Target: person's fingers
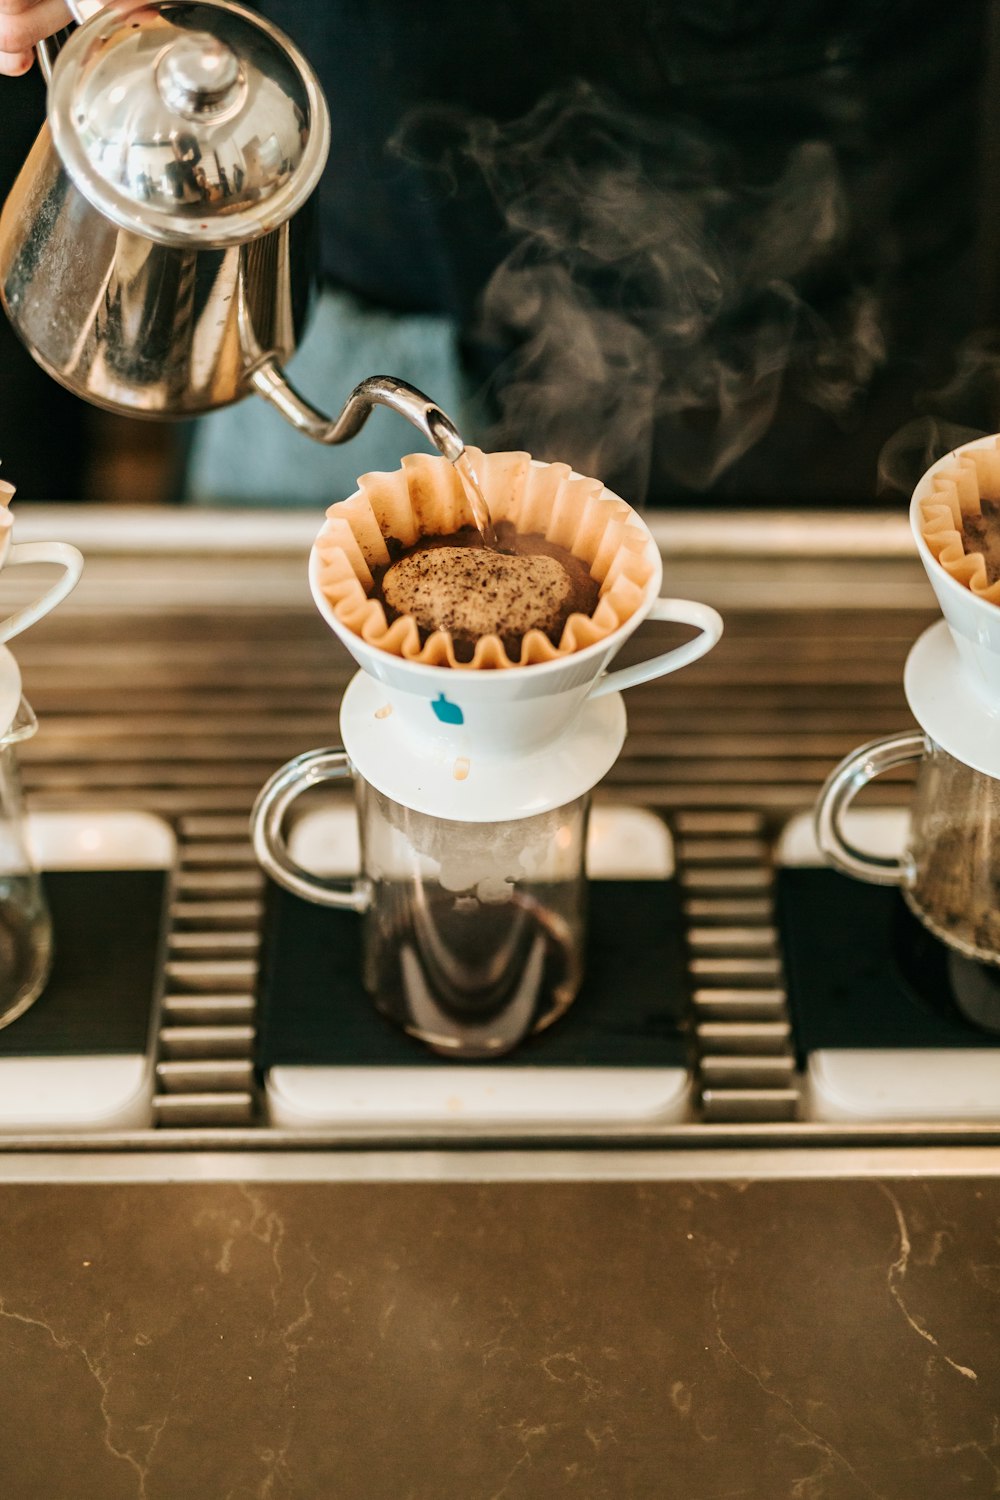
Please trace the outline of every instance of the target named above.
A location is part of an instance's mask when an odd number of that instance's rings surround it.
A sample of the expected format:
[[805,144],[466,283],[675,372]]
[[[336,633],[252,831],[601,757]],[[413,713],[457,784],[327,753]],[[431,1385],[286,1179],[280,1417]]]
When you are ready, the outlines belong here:
[[18,76],[28,71],[31,67],[34,60],[34,55],[33,51],[18,53],[12,53],[0,52],[0,75],[11,76]]
[[65,0],[40,0],[26,7],[17,0],[0,0],[0,53],[7,54],[8,58],[21,58],[40,40],[53,34],[69,23],[71,16]]
[[[0,15],[16,16],[39,10],[43,0],[0,0]],[[59,0],[68,20],[71,14],[68,0]]]

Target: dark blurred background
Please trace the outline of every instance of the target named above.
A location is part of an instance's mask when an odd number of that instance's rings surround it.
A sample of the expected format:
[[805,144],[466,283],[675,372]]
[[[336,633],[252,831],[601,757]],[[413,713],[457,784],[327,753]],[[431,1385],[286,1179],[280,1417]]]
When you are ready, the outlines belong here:
[[[615,486],[616,465],[640,451],[651,504],[861,504],[875,497],[882,445],[916,418],[992,431],[1000,427],[1000,240],[996,199],[999,3],[968,0],[943,11],[936,0],[621,0],[611,13],[605,3],[440,0],[433,24],[406,0],[371,0],[366,6],[263,0],[260,7],[295,38],[318,71],[333,112],[333,151],[322,189],[323,275],[371,308],[444,314],[456,322],[469,381],[484,394],[485,438],[574,462]],[[78,403],[39,370],[0,318],[0,461],[22,498],[168,504],[180,493],[186,430],[111,416]],[[25,79],[0,81],[0,195],[5,195],[44,117],[44,88],[37,68]],[[623,452],[592,445],[594,431],[624,433]]]

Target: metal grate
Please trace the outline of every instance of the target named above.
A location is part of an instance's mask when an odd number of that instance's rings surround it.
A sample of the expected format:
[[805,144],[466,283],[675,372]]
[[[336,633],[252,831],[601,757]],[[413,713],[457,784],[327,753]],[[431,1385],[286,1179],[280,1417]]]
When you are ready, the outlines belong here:
[[779,1120],[794,1117],[798,1104],[786,996],[772,898],[772,880],[765,822],[757,813],[683,813],[678,819],[678,865],[683,894],[697,1045],[701,1111],[707,1121]]
[[156,1120],[164,1126],[247,1125],[254,1119],[253,1054],[261,878],[249,845],[245,816],[194,816],[179,820],[180,855],[172,910],[157,1075]]
[[[312,609],[305,587],[300,518],[290,525],[295,544],[276,545],[273,528],[236,555],[219,548],[213,521],[177,516],[146,547],[130,552],[79,536],[93,561],[76,596],[16,645],[26,689],[43,727],[21,754],[28,794],[34,807],[135,807],[161,814],[175,827],[180,847],[157,1070],[156,1120],[162,1132],[251,1129],[258,1139],[272,1135],[259,1121],[252,1062],[261,882],[246,832],[252,799],[273,768],[303,748],[337,741],[337,703],[352,669]],[[932,617],[928,591],[910,557],[892,563],[900,536],[864,533],[860,559],[815,547],[816,535],[760,520],[749,536],[770,535],[772,555],[738,557],[719,549],[719,533],[678,529],[680,555],[667,572],[672,591],[709,599],[726,615],[726,635],[715,653],[676,677],[631,691],[626,749],[597,795],[607,800],[647,805],[667,817],[675,831],[688,932],[698,1059],[699,1117],[673,1133],[769,1122],[796,1129],[797,1089],[772,903],[771,847],[784,819],[809,805],[832,763],[861,741],[910,724],[900,682],[906,650]],[[647,627],[633,654],[649,653],[670,627]],[[873,801],[899,800],[899,786],[875,787]],[[114,512],[90,520],[104,538]],[[207,580],[219,580],[214,604],[205,604]],[[63,512],[46,530],[66,535]],[[733,527],[747,545],[746,522]],[[879,607],[851,605],[875,597]]]

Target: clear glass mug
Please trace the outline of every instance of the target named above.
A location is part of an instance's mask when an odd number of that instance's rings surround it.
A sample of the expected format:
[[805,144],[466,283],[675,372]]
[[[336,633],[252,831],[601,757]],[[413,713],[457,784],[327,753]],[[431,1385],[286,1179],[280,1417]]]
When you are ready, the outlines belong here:
[[[1000,966],[1000,781],[955,759],[923,732],[905,732],[860,747],[834,770],[818,798],[815,820],[818,845],[829,862],[844,873],[877,884],[898,886],[912,911],[936,937],[967,958]],[[901,857],[890,857],[859,849],[844,835],[843,817],[857,793],[880,773],[915,761],[919,763],[907,847]]]
[[[433,1050],[450,1056],[489,1057],[507,1053],[530,1032],[552,1025],[573,1002],[582,979],[586,913],[585,849],[590,793],[559,808],[530,817],[498,823],[459,822],[416,812],[379,793],[354,770],[344,749],[311,750],[284,765],[261,790],[252,815],[252,843],[261,866],[277,883],[311,902],[363,914],[363,984],[379,1010]],[[305,870],[291,857],[281,829],[290,804],[307,788],[349,778],[355,783],[361,848],[361,873],[355,878],[330,878]]]
[[0,1029],[20,1017],[40,994],[48,978],[52,960],[52,923],[44,892],[27,845],[21,781],[13,746],[33,736],[37,729],[37,719],[23,696],[13,719],[0,738]]

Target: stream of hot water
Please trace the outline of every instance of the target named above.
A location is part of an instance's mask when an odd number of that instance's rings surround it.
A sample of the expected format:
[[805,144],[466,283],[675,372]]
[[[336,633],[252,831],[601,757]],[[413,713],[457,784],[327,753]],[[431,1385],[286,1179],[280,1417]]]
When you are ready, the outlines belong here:
[[454,466],[460,478],[472,511],[473,518],[486,547],[496,550],[498,545],[491,515],[477,475],[470,458],[468,449],[464,449],[458,458],[453,460]]

